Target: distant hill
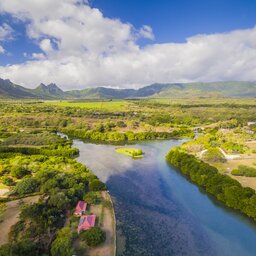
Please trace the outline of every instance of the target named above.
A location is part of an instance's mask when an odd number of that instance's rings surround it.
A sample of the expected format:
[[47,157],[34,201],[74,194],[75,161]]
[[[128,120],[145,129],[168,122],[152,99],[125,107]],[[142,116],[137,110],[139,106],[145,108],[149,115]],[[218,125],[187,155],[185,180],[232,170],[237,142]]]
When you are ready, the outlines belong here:
[[0,98],[11,98],[24,99],[28,98],[41,99],[99,99],[103,98],[114,99],[137,98],[153,97],[170,98],[208,97],[256,97],[256,82],[222,82],[200,83],[182,83],[160,84],[154,84],[138,89],[117,89],[101,87],[93,88],[89,88],[81,90],[63,91],[57,85],[52,83],[48,85],[42,84],[42,83],[34,89],[29,89],[13,83],[9,80],[0,79]]
[[38,97],[39,98],[44,98],[48,99],[53,98],[65,98],[66,96],[65,92],[60,89],[57,85],[52,83],[48,85],[41,83],[39,86],[34,89],[31,89],[32,93]]
[[7,79],[7,80],[0,79],[0,97],[3,98],[31,98],[36,96],[30,91],[30,90],[23,87],[15,84],[11,82],[11,81]]

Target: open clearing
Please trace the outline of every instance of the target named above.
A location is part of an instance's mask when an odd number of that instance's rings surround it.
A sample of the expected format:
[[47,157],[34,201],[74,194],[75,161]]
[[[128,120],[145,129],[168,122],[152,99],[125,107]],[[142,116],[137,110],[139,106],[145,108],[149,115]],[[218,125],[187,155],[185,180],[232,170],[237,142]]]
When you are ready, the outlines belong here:
[[237,168],[240,165],[250,166],[255,167],[256,161],[256,155],[254,152],[253,154],[247,155],[242,155],[242,157],[237,159],[230,160],[226,160],[228,161],[219,165],[221,166],[215,166],[217,167],[224,173],[228,174],[230,176],[234,179],[240,182],[242,186],[247,187],[249,187],[255,190],[256,190],[256,177],[250,177],[240,176],[236,176],[231,174],[232,170]]
[[34,203],[38,201],[40,196],[38,195],[35,196],[33,196],[22,199],[11,201],[6,203],[6,208],[2,216],[3,222],[0,223],[0,228],[1,232],[0,237],[0,245],[2,245],[8,242],[8,234],[11,227],[12,226],[19,221],[19,216],[22,205],[27,204]]

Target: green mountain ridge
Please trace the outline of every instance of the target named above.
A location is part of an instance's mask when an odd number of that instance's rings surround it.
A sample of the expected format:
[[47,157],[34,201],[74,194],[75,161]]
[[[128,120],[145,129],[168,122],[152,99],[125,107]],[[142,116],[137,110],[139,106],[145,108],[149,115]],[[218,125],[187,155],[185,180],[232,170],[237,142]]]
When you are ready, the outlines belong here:
[[103,98],[110,99],[143,98],[149,97],[172,98],[206,97],[256,97],[256,82],[246,82],[230,81],[226,82],[192,83],[178,83],[154,84],[137,89],[116,89],[104,87],[88,88],[81,90],[64,91],[55,84],[52,83],[48,85],[42,84],[42,83],[34,89],[29,89],[13,83],[9,80],[0,79],[0,98],[29,99],[29,98],[34,99],[99,99]]

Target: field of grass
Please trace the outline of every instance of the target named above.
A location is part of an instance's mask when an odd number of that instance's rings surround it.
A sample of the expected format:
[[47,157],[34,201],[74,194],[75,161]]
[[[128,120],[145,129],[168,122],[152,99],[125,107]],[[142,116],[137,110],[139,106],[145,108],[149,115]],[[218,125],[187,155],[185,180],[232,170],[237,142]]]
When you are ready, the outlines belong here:
[[140,149],[132,148],[117,148],[115,151],[118,153],[122,154],[135,158],[141,158],[143,157],[143,153]]
[[55,105],[55,106],[64,107],[72,107],[88,109],[95,109],[109,111],[116,111],[114,112],[123,111],[127,111],[131,110],[129,109],[132,104],[131,102],[123,100],[118,100],[108,101],[104,100],[100,101],[89,101],[84,100],[86,101],[45,101],[46,104]]

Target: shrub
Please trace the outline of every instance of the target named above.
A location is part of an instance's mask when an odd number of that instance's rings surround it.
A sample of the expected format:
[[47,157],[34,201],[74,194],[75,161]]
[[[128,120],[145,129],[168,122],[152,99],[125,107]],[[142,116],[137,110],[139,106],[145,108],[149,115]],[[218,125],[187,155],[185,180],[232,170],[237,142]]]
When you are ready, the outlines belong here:
[[256,168],[243,165],[239,165],[237,169],[232,170],[232,175],[239,176],[254,177],[256,177]]
[[11,186],[15,185],[15,183],[13,179],[9,177],[4,176],[2,179],[2,182],[4,185]]
[[11,173],[10,171],[11,176],[12,176],[19,179],[31,173],[30,172],[30,171],[25,168],[26,167],[20,166],[15,166],[17,165],[13,166],[11,169]]

